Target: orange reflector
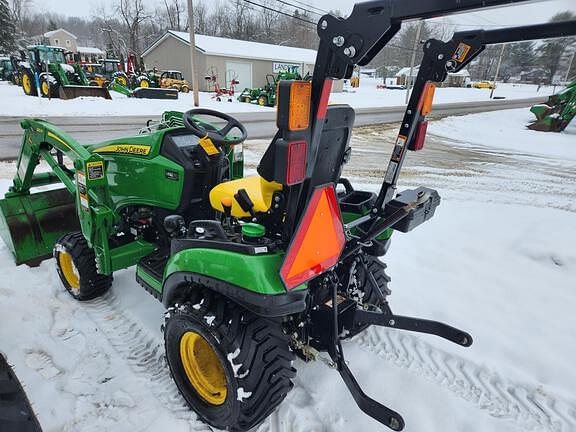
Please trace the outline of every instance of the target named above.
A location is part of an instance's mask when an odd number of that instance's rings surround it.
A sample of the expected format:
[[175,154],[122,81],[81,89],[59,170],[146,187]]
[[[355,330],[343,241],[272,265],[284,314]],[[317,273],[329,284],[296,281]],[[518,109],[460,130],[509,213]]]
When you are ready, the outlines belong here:
[[422,103],[421,112],[422,116],[428,115],[431,111],[436,88],[435,84],[429,82],[426,84],[426,88],[424,93],[422,97]]
[[289,127],[289,131],[299,131],[308,129],[310,118],[311,92],[311,82],[307,81],[292,81],[290,89]]
[[345,238],[342,221],[333,185],[326,185],[315,190],[288,250],[280,271],[280,275],[286,287],[290,290],[328,270],[337,263],[345,244]]

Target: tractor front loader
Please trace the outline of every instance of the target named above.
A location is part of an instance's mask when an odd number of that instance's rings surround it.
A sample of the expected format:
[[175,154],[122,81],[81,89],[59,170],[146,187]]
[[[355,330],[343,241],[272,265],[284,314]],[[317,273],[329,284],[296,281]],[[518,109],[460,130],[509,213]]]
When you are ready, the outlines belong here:
[[[408,233],[433,217],[441,199],[437,190],[424,187],[397,192],[397,182],[408,151],[422,151],[436,84],[465,67],[490,44],[574,35],[576,21],[486,31],[476,30],[455,33],[448,42],[432,39],[425,43],[422,63],[378,194],[354,188],[341,172],[351,156],[350,140],[356,118],[352,106],[328,104],[333,80],[350,78],[356,66],[368,64],[400,29],[403,21],[509,4],[511,0],[436,0],[379,0],[357,4],[347,19],[324,15],[317,24],[320,42],[312,80],[279,81],[277,93],[277,131],[253,175],[243,176],[243,143],[248,136],[244,125],[228,114],[205,109],[164,113],[159,124],[149,123],[139,135],[83,146],[47,121],[31,119],[21,122],[25,132],[13,185],[1,203],[0,233],[19,263],[35,264],[52,253],[62,285],[76,300],[87,301],[103,294],[112,286],[114,271],[134,266],[136,281],[167,308],[163,328],[167,363],[175,383],[189,406],[207,423],[216,428],[237,432],[248,431],[263,422],[284,399],[293,386],[296,355],[305,361],[321,360],[337,371],[360,409],[392,430],[403,430],[405,421],[399,413],[365,394],[346,362],[341,341],[356,336],[373,325],[437,336],[466,348],[474,342],[470,333],[437,321],[394,314],[389,303],[390,286],[384,262],[394,232]],[[34,173],[41,160],[51,171]],[[59,189],[40,189],[58,183],[64,185]]]
[[549,97],[548,102],[541,104],[537,104],[531,107],[530,111],[536,116],[536,120],[529,124],[528,128],[534,130],[560,132],[564,130],[576,116],[576,79],[570,83],[560,92]]

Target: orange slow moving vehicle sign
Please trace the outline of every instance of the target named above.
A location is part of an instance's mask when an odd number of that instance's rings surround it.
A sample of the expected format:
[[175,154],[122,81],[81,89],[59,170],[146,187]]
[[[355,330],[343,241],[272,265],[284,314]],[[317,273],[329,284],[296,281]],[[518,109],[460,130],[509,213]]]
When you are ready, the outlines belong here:
[[281,278],[288,289],[292,289],[301,284],[308,281],[332,267],[337,263],[345,244],[345,237],[339,208],[336,197],[334,186],[330,184],[317,188],[314,192],[297,230],[294,238],[288,250],[280,271]]

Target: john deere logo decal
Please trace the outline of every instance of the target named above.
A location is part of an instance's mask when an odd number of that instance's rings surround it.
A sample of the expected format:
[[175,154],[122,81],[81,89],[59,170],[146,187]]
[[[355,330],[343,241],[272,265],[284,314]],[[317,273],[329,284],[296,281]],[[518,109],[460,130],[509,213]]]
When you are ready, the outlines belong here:
[[111,145],[99,148],[93,152],[100,153],[116,153],[136,155],[146,156],[150,153],[151,147],[143,145],[121,144]]

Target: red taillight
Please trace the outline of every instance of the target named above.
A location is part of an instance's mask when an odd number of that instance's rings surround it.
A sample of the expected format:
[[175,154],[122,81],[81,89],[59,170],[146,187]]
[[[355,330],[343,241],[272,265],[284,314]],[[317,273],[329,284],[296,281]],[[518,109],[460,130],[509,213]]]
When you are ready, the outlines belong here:
[[286,185],[293,185],[301,182],[304,180],[306,172],[306,165],[307,145],[305,141],[296,141],[288,143],[288,152],[286,178]]
[[415,138],[414,138],[410,147],[410,150],[417,151],[421,150],[424,146],[427,130],[428,121],[424,121],[418,125],[418,127],[415,133]]
[[288,250],[280,271],[280,275],[286,287],[290,290],[306,282],[329,269],[337,263],[345,244],[345,238],[342,221],[333,185],[326,185],[315,190]]

